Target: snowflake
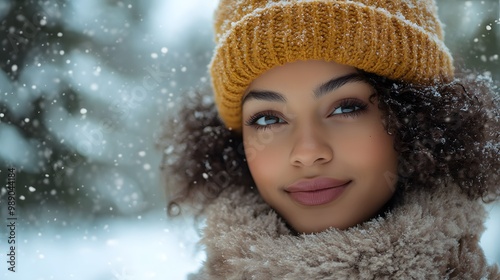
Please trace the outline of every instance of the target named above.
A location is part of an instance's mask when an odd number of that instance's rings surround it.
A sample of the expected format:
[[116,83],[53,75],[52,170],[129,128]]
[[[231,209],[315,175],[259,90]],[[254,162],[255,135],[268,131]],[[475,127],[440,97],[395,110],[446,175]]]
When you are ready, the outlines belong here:
[[123,267],[120,273],[113,271],[113,275],[115,280],[134,280],[135,278],[124,268]]

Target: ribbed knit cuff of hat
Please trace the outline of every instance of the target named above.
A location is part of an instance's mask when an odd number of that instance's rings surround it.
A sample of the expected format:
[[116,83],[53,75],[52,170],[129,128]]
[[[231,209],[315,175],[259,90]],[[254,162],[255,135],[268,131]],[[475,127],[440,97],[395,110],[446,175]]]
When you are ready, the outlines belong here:
[[227,127],[237,131],[241,131],[241,98],[249,84],[260,75],[274,67],[299,60],[320,60],[331,61],[352,66],[365,71],[389,78],[419,84],[429,84],[451,81],[454,71],[452,57],[443,42],[443,33],[440,21],[437,17],[437,8],[433,0],[407,0],[393,1],[379,0],[333,1],[292,0],[288,1],[254,0],[221,0],[215,16],[216,50],[209,66],[216,103],[220,116]]

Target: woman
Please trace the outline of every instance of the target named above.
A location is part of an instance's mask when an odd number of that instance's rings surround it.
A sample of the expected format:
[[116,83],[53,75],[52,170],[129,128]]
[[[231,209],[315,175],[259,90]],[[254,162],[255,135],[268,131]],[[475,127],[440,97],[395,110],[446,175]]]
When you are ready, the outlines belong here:
[[410,0],[308,1],[222,0],[215,14],[216,49],[210,67],[215,104],[193,95],[185,106],[184,115],[170,123],[167,143],[176,147],[175,153],[166,157],[167,187],[172,195],[168,205],[172,215],[179,204],[188,204],[207,218],[202,241],[207,250],[207,262],[194,279],[348,279],[399,278],[433,279],[452,278],[475,279],[499,279],[498,268],[487,265],[478,241],[482,232],[485,213],[481,200],[494,201],[499,197],[499,104],[487,82],[472,74],[455,77],[452,57],[443,43],[443,36],[434,1]]

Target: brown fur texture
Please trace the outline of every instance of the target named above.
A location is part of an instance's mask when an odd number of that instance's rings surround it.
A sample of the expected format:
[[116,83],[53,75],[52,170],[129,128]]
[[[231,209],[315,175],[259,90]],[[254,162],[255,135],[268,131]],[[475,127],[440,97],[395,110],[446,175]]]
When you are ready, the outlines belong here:
[[207,221],[202,242],[206,246],[207,260],[200,271],[189,279],[500,279],[499,267],[487,265],[483,252],[478,243],[484,228],[485,211],[481,202],[470,199],[456,187],[450,185],[432,190],[406,192],[401,202],[383,217],[378,217],[344,231],[332,229],[317,234],[299,235],[292,233],[282,219],[256,194],[231,191],[223,192],[207,210]]

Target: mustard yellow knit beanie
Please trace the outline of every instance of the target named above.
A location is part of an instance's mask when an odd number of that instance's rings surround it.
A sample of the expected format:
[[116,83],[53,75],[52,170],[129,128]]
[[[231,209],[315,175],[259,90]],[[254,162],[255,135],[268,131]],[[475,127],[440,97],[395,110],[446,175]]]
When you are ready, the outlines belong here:
[[237,131],[241,130],[241,98],[249,84],[260,75],[273,67],[300,60],[325,60],[353,66],[359,69],[393,79],[420,84],[428,84],[452,80],[454,71],[452,57],[443,42],[443,33],[441,24],[437,16],[437,7],[434,0],[258,0],[221,0],[215,14],[214,22],[216,46],[215,53],[209,66],[216,103],[221,118],[227,127]]

